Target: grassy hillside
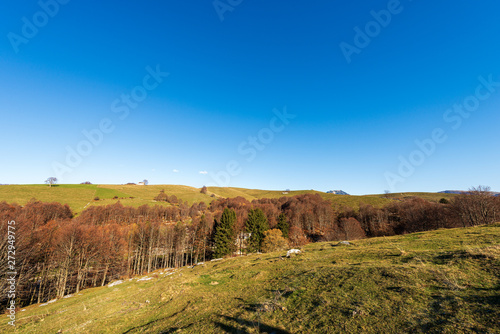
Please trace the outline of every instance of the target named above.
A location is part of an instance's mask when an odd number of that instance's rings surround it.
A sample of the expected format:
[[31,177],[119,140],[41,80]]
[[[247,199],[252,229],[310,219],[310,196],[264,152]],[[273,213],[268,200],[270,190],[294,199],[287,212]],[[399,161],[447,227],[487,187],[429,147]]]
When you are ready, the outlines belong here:
[[[88,205],[106,205],[115,203],[119,201],[124,205],[137,207],[144,204],[149,204],[170,205],[166,203],[155,202],[154,199],[163,188],[168,195],[175,195],[180,199],[191,203],[202,201],[209,203],[213,198],[207,195],[201,194],[199,189],[187,186],[173,185],[151,185],[145,186],[129,185],[77,185],[65,184],[51,187],[44,185],[6,185],[0,186],[0,201],[6,201],[9,203],[16,203],[23,205],[33,198],[46,202],[50,202],[54,201],[69,205],[74,212],[79,213]],[[100,201],[94,201],[94,197],[99,197]],[[114,199],[115,195],[119,199]]]
[[46,185],[2,185],[0,188],[0,201],[6,201],[9,203],[16,203],[23,205],[33,198],[46,202],[59,202],[65,204],[67,203],[73,210],[79,212],[96,196],[97,189],[97,185],[60,185],[49,187]]
[[322,193],[314,190],[290,191],[286,193],[282,191],[273,191],[267,190],[251,189],[231,187],[208,187],[209,191],[222,197],[235,197],[240,196],[250,201],[261,198],[279,198],[285,196],[292,196],[309,193]]
[[304,194],[318,194],[324,198],[330,200],[335,205],[340,207],[344,205],[359,209],[359,204],[370,204],[377,207],[380,207],[392,201],[392,199],[388,199],[381,195],[350,196],[330,194],[313,190],[304,190],[284,192],[282,191],[275,191],[227,187],[209,187],[208,190],[217,195],[223,197],[235,197],[240,196],[250,201],[261,198],[279,198],[285,196],[292,196]]
[[[43,305],[33,305],[17,312],[17,333],[171,333],[179,331],[185,333],[216,333],[227,332],[256,333],[260,332],[291,333],[500,333],[500,224],[472,228],[444,230],[361,240],[345,245],[334,242],[311,244],[305,247],[303,253],[290,259],[282,258],[284,252],[254,255],[211,262],[191,268],[160,271],[113,286],[88,289],[75,296]],[[0,325],[0,332],[11,330],[5,318]]]
[[448,200],[449,200],[453,198],[458,194],[438,193],[437,193],[415,192],[411,192],[407,193],[393,193],[385,195],[383,196],[392,199],[406,199],[416,197],[422,198],[431,201],[437,202],[441,199],[444,198]]
[[[335,207],[348,206],[358,209],[361,204],[370,204],[376,207],[381,207],[392,201],[410,197],[421,197],[433,201],[438,201],[443,197],[449,199],[457,195],[451,194],[425,193],[412,193],[381,195],[350,196],[329,194],[313,190],[291,191],[285,194],[281,191],[275,191],[226,187],[208,187],[208,194],[201,194],[198,188],[180,185],[150,185],[146,186],[130,185],[77,185],[65,184],[51,187],[44,185],[6,185],[0,186],[0,201],[14,202],[23,205],[33,198],[47,202],[54,201],[69,205],[74,212],[79,213],[88,205],[106,205],[115,203],[119,201],[124,205],[136,207],[146,204],[170,205],[164,202],[160,203],[153,200],[163,188],[168,195],[176,195],[181,201],[186,201],[190,204],[203,201],[208,204],[215,199],[222,197],[226,198],[240,196],[250,201],[261,198],[279,198],[283,196],[292,196],[309,193],[319,194],[324,198],[330,200]],[[94,197],[99,197],[100,201],[94,201]],[[119,199],[114,199],[115,195]]]

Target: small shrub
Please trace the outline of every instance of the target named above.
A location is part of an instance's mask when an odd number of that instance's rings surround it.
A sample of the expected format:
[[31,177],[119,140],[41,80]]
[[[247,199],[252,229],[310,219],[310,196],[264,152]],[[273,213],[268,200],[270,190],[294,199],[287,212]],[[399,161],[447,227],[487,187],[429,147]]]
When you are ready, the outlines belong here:
[[172,196],[167,196],[167,200],[166,201],[172,204],[178,204],[179,202],[178,198],[174,195],[170,195]]
[[439,201],[439,203],[444,204],[448,204],[449,202],[450,201],[445,198],[441,198]]
[[262,245],[262,251],[265,252],[270,252],[283,250],[288,248],[288,241],[284,238],[281,230],[277,229],[271,229],[273,230],[268,230],[264,232],[264,239]]
[[100,199],[97,195],[94,199],[94,201],[99,201]]
[[162,189],[158,195],[154,198],[154,200],[159,201],[168,201],[168,195],[166,195],[163,189]]

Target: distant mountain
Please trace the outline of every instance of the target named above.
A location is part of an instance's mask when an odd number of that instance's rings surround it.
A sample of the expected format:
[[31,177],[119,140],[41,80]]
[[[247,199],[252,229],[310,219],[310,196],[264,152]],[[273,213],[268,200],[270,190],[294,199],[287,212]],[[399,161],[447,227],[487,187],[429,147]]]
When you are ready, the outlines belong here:
[[[452,190],[447,190],[438,192],[439,193],[456,194],[460,194],[465,193],[468,191]],[[495,196],[500,196],[500,192],[493,192],[491,193]]]
[[456,194],[460,194],[465,192],[466,191],[454,190],[447,190],[438,192],[439,193]]
[[329,191],[326,192],[330,194],[343,195],[349,195],[349,194],[342,190],[331,190]]

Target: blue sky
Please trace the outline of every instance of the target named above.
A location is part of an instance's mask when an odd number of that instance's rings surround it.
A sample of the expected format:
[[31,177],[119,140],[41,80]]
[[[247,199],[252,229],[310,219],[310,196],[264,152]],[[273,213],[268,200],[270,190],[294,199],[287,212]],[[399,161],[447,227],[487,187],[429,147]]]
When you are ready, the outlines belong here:
[[[42,183],[48,176],[57,176],[61,183],[119,184],[147,179],[153,184],[217,185],[267,189],[342,189],[352,194],[410,191],[437,191],[487,185],[500,192],[498,134],[500,122],[500,32],[498,1],[439,3],[427,1],[295,1],[285,2],[253,1],[82,1],[42,0],[2,2],[0,13],[0,91],[1,147],[0,183]],[[95,136],[87,139],[84,130]]]

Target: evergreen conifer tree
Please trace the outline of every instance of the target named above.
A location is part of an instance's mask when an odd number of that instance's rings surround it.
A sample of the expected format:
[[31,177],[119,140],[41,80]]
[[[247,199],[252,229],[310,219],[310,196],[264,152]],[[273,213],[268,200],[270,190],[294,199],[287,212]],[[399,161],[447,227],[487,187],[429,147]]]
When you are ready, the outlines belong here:
[[286,215],[283,213],[281,213],[278,218],[278,221],[277,228],[282,231],[283,236],[285,239],[288,238],[289,229],[289,225],[286,219]]
[[261,209],[252,209],[249,211],[248,218],[246,224],[246,228],[247,232],[251,233],[248,243],[247,248],[249,252],[261,251],[262,244],[264,237],[264,232],[269,229],[267,218]]
[[214,257],[219,258],[232,253],[235,247],[234,234],[234,224],[236,220],[236,215],[235,211],[231,209],[225,208],[221,217],[220,221],[215,223],[215,229],[214,244],[215,248]]

